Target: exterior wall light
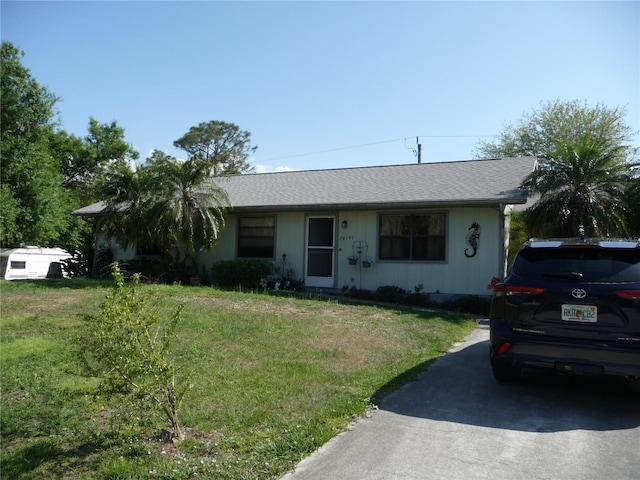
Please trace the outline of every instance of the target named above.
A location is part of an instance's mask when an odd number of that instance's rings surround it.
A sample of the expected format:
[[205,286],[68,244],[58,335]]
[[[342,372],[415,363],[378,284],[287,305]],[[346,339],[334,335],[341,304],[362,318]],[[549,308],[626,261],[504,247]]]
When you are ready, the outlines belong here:
[[348,224],[346,220],[343,220],[341,224],[342,228],[347,228]]

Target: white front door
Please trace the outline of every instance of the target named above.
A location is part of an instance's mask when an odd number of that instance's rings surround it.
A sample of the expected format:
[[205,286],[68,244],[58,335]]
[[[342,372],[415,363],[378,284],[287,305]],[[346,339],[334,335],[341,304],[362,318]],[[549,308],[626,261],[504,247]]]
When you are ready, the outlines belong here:
[[315,287],[330,288],[334,287],[334,260],[335,238],[335,217],[331,216],[313,216],[307,218],[305,263],[306,267],[305,272],[305,285],[309,287]]

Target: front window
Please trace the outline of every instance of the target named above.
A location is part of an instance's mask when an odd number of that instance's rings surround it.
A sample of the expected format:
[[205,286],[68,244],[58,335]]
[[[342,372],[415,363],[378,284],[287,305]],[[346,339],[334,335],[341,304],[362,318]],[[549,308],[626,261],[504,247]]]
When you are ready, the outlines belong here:
[[275,216],[252,216],[250,217],[239,217],[238,238],[238,257],[245,258],[274,258],[275,230]]
[[434,214],[382,214],[379,218],[379,260],[441,261],[445,261],[446,229],[446,216],[443,212]]

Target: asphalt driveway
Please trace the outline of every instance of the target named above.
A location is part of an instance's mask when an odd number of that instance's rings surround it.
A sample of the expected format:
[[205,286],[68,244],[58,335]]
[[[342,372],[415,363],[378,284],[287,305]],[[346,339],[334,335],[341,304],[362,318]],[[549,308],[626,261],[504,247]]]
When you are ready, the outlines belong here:
[[388,397],[371,417],[358,422],[348,431],[338,436],[300,464],[284,480],[354,480],[481,479],[636,480],[640,479],[640,392],[637,385],[625,380],[558,376],[527,372],[518,384],[504,385],[494,382],[488,362],[488,326],[480,325],[465,341],[435,363],[415,382]]

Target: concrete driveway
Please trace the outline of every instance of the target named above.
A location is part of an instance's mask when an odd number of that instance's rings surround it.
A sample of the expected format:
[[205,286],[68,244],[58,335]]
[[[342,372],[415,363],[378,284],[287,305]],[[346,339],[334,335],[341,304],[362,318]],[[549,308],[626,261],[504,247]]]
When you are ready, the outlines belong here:
[[488,326],[481,324],[465,341],[435,363],[419,379],[388,397],[371,417],[360,421],[299,464],[295,471],[285,476],[284,480],[355,480],[479,479],[640,480],[640,393],[636,385],[626,380],[557,376],[526,372],[519,384],[504,385],[494,382],[488,362]]

